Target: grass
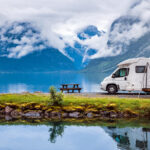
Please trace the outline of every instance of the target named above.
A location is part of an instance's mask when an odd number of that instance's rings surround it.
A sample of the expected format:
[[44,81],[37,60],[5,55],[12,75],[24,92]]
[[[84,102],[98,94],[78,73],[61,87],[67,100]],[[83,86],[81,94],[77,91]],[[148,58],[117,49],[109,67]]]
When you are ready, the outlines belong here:
[[1,104],[10,103],[22,104],[23,103],[32,103],[30,102],[40,104],[47,103],[49,100],[49,96],[48,96],[41,94],[0,94],[0,102]]
[[[82,106],[87,107],[85,106],[90,106],[93,108],[111,109],[111,108],[118,111],[132,111],[139,114],[147,113],[149,116],[150,112],[150,99],[145,99],[131,98],[127,98],[109,97],[89,97],[70,95],[64,95],[62,106]],[[25,94],[0,94],[0,104],[14,103],[17,104],[30,103],[34,103],[46,105],[50,102],[50,98],[49,94],[40,94],[42,93],[34,94],[29,93]]]

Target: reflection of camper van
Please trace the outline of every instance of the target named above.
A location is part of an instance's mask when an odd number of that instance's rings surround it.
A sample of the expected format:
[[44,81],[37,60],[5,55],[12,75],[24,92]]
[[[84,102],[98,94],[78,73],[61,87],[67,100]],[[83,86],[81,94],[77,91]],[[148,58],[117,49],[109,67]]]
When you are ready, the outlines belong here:
[[123,128],[117,128],[103,127],[103,128],[107,134],[108,133],[117,143],[118,149],[125,150],[125,149],[132,150],[150,150],[150,133],[148,128],[127,128],[129,127]]
[[141,91],[150,92],[150,58],[135,58],[133,59],[129,59],[122,62],[118,64],[118,68],[108,77],[105,78],[101,84],[101,89],[107,91],[109,92],[107,93],[113,94],[119,91]]

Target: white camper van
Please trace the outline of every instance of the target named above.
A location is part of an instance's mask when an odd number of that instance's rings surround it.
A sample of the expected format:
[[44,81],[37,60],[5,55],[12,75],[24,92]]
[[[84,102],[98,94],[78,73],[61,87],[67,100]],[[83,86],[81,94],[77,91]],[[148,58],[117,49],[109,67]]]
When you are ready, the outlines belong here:
[[104,79],[101,84],[101,89],[107,91],[111,94],[114,94],[119,91],[139,91],[150,92],[150,58],[136,58],[132,59],[129,59],[122,62],[118,64],[118,68],[109,76]]

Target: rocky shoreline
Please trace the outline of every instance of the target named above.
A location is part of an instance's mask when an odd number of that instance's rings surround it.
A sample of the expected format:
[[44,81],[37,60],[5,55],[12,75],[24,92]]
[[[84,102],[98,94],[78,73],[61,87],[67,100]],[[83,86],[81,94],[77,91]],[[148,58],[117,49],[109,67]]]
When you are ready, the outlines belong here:
[[90,118],[88,119],[97,118],[104,118],[104,119],[108,118],[113,119],[127,118],[131,118],[142,117],[138,114],[136,114],[136,113],[129,110],[122,112],[115,109],[115,105],[110,105],[104,108],[100,107],[96,107],[91,105],[87,106],[53,106],[38,104],[35,103],[19,104],[6,103],[6,104],[0,105],[0,118],[6,118],[6,120],[9,120],[9,118],[32,118],[36,119],[45,118],[50,118],[54,119],[54,118],[58,119],[69,118],[77,118],[75,119],[82,118]]

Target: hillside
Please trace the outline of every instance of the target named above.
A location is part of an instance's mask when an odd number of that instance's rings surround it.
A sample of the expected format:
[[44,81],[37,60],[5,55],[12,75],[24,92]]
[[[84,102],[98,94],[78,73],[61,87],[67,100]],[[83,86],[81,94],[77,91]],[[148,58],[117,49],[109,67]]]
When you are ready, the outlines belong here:
[[[107,41],[108,47],[113,47],[113,51],[115,52],[119,46],[120,47],[121,47],[122,52],[118,55],[117,56],[105,57],[95,59],[91,60],[89,64],[87,65],[83,71],[84,72],[102,72],[113,71],[116,67],[117,64],[122,61],[130,58],[143,57],[150,57],[150,32],[148,32],[137,39],[131,40],[128,42],[131,44],[126,44],[126,40],[125,42],[122,42],[122,38],[117,41],[113,41],[111,37],[113,33],[114,29],[116,33],[116,31],[115,28],[117,26],[118,29],[118,25],[119,23],[119,32],[123,32],[122,29],[122,27],[124,31],[126,30],[128,31],[129,26],[132,26],[138,22],[140,21],[137,19],[126,16],[124,16],[114,21],[111,27],[109,38],[108,43]],[[114,25],[116,24],[116,26]]]
[[[49,45],[47,39],[43,39],[39,30],[29,22],[14,22],[3,27],[2,25],[0,28],[0,72],[39,72],[62,71],[66,71],[79,70],[86,66],[90,60],[86,59],[87,60],[83,62],[84,56],[87,55],[93,55],[96,51],[92,49],[87,49],[87,45],[83,45],[79,42],[74,40],[74,44],[75,45],[71,46],[67,43],[66,42],[66,46],[62,51],[55,48]],[[80,41],[84,40],[89,39],[94,36],[102,36],[100,35],[104,33],[99,32],[96,26],[89,25],[77,33],[77,39],[82,40]],[[61,52],[64,51],[64,53]]]
[[48,46],[47,47],[46,40],[41,38],[40,33],[39,31],[34,28],[31,24],[26,22],[22,23],[21,23],[16,22],[6,27],[1,27],[0,32],[0,72],[48,72],[52,71],[69,70],[74,70],[76,69],[74,64],[69,58],[64,55],[58,50],[52,47]]

